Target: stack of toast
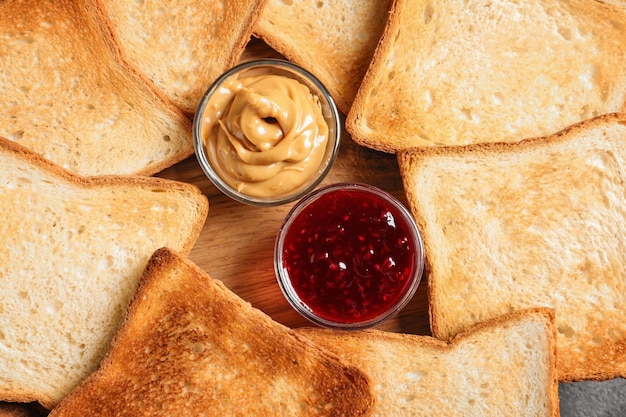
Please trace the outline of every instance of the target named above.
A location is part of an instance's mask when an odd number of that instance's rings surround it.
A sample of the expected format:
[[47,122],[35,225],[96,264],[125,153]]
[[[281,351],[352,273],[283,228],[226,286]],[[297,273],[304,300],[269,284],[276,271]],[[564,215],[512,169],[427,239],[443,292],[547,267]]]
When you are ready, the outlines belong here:
[[[21,416],[26,410],[11,403],[38,402],[38,414],[57,417],[85,415],[118,416],[215,415],[266,416],[559,415],[558,381],[599,380],[626,376],[626,315],[624,311],[626,224],[626,11],[623,1],[555,0],[505,1],[367,1],[245,0],[235,4],[155,1],[73,0],[69,2],[6,0],[0,3],[0,94],[0,236],[0,402],[0,415]],[[423,235],[428,272],[428,304],[432,336],[392,333],[380,330],[339,331],[313,328],[287,328],[244,300],[187,258],[207,221],[209,202],[197,186],[150,176],[192,155],[191,122],[196,104],[210,82],[241,59],[253,35],[280,54],[314,73],[326,84],[346,118],[346,130],[358,145],[396,155],[407,201]]]

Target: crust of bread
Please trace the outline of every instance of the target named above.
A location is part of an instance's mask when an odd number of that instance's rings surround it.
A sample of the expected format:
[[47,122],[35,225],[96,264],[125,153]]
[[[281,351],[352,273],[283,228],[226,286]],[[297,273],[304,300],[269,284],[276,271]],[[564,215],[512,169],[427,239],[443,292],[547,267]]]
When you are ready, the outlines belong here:
[[23,406],[18,404],[8,403],[0,403],[0,417],[30,417],[31,415],[27,409]]
[[559,416],[558,383],[556,369],[556,333],[552,309],[535,308],[510,313],[476,325],[446,341],[427,336],[392,333],[373,329],[353,332],[310,328],[296,330],[361,369],[370,377],[378,400],[373,416],[454,415],[531,415]]
[[198,415],[201,410],[205,415],[254,416],[365,416],[369,414],[374,402],[367,377],[360,371],[270,318],[241,299],[190,261],[166,247],[156,251],[149,262],[124,321],[99,369],[89,377],[52,412],[50,417],[63,417],[88,415],[117,416]]
[[626,318],[621,307],[625,303],[626,277],[623,266],[626,262],[623,251],[626,246],[626,223],[624,178],[626,174],[626,115],[614,113],[581,122],[550,136],[533,138],[517,143],[486,143],[460,147],[418,148],[399,152],[398,160],[409,205],[423,234],[426,260],[430,273],[428,283],[431,329],[436,337],[446,339],[470,325],[512,310],[540,306],[553,307],[556,315],[559,377],[560,381],[600,380],[626,376]]
[[411,147],[453,146],[482,142],[515,142],[531,137],[548,135],[588,118],[611,112],[623,111],[626,107],[626,49],[626,11],[621,7],[596,1],[578,0],[563,2],[558,0],[514,2],[496,0],[487,7],[480,1],[445,0],[436,2],[397,0],[391,10],[388,23],[346,119],[346,129],[358,144],[391,153]]
[[8,0],[0,3],[0,54],[3,64],[3,72],[0,78],[0,135],[23,145],[71,171],[83,175],[154,174],[193,154],[191,121],[154,89],[147,79],[124,62],[107,20],[97,0],[81,0],[59,3],[48,0],[33,2],[25,0]]
[[48,415],[49,411],[45,409],[36,403],[30,403],[26,404],[20,403],[14,403],[0,402],[0,417],[45,417]]
[[252,30],[268,0],[240,0],[236,2],[199,2],[194,0],[176,1],[162,1],[130,2],[122,0],[100,0],[118,41],[125,60],[146,76],[166,98],[188,115],[194,114],[202,96],[214,79],[236,64],[252,34]]
[[0,225],[4,243],[0,252],[0,321],[2,354],[0,358],[0,400],[22,402],[37,401],[50,409],[97,366],[122,319],[147,260],[158,247],[170,245],[183,253],[188,253],[199,236],[208,213],[208,201],[194,185],[159,178],[128,176],[83,177],[66,170],[15,142],[0,137],[0,210],[3,214]]
[[270,0],[263,12],[254,30],[256,35],[290,60],[314,73],[328,89],[339,110],[347,115],[386,24],[388,11],[391,6],[392,0],[349,0],[320,2],[303,0],[288,2],[280,0]]

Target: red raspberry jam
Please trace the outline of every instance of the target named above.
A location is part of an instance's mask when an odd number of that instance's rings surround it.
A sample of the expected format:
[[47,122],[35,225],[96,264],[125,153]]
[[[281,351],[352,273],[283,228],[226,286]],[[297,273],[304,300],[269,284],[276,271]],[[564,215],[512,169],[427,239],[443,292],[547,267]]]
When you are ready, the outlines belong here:
[[293,209],[279,235],[277,251],[277,272],[290,282],[283,282],[283,290],[289,298],[298,297],[294,306],[306,316],[321,325],[364,323],[374,325],[403,307],[413,295],[421,277],[423,266],[421,239],[411,216],[405,208],[390,195],[376,188],[359,184],[337,184],[320,190],[312,194]]

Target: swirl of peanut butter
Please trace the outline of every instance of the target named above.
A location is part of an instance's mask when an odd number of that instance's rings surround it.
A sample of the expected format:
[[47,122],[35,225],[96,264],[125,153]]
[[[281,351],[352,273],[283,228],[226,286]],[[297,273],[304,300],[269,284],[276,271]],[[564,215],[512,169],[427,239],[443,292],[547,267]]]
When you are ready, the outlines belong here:
[[202,135],[207,155],[215,171],[229,185],[241,193],[257,197],[277,196],[291,192],[306,183],[316,174],[324,160],[329,129],[322,113],[318,98],[304,85],[296,80],[278,75],[256,75],[238,79],[233,76],[225,81],[208,102],[203,116]]

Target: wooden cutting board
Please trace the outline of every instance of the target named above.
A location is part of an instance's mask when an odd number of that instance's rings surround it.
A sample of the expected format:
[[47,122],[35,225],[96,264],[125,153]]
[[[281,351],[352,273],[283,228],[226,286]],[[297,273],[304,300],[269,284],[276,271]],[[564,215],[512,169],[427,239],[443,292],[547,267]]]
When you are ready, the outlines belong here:
[[[283,220],[294,203],[277,207],[254,207],[239,203],[225,196],[206,178],[195,157],[192,157],[162,172],[157,176],[191,183],[199,187],[209,200],[209,214],[204,228],[190,255],[190,259],[216,279],[220,280],[235,293],[279,322],[293,328],[311,324],[292,309],[281,292],[276,279],[273,265],[274,247],[277,232]],[[379,152],[357,145],[344,130],[342,135],[339,155],[332,169],[320,186],[341,182],[357,182],[370,184],[389,192],[406,205],[406,201],[395,155]],[[397,316],[377,327],[382,330],[418,334],[430,334],[426,293],[426,273],[413,299]],[[277,56],[276,52],[258,41],[252,41],[241,60]]]

